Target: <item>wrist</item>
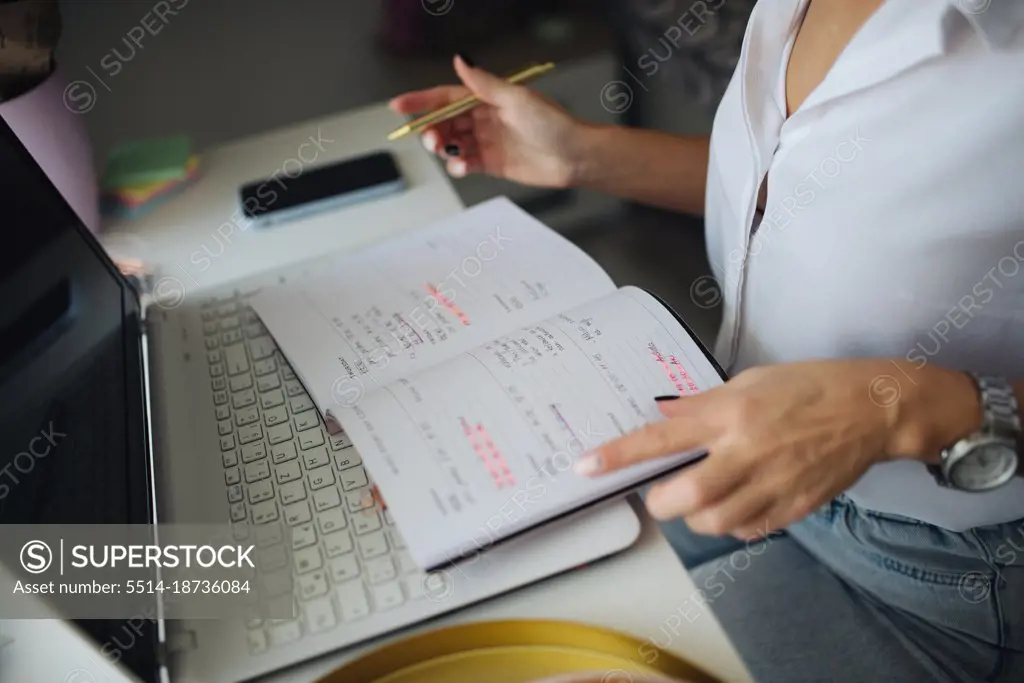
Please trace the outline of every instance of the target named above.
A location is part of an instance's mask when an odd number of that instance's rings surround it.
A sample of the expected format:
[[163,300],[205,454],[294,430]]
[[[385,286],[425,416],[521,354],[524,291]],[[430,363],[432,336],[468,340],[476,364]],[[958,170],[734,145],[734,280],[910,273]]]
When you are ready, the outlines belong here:
[[603,154],[616,127],[580,121],[575,129],[567,157],[567,177],[566,188],[599,188],[608,171],[608,165],[602,161]]
[[897,361],[897,365],[914,379],[905,383],[900,398],[891,408],[888,457],[914,459],[930,464],[938,464],[941,460],[941,451],[956,442],[980,430],[982,426],[982,409],[977,385],[967,373],[931,365],[919,367]]

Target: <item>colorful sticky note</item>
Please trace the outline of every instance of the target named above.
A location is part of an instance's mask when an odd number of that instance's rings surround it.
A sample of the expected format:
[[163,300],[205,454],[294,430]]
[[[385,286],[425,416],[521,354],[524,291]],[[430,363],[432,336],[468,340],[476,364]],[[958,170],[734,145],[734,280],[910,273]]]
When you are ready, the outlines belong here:
[[106,166],[100,188],[108,192],[123,187],[129,187],[179,179],[187,174],[186,168],[190,158],[191,146],[189,136],[180,135],[162,138],[128,141],[120,144],[109,153]]

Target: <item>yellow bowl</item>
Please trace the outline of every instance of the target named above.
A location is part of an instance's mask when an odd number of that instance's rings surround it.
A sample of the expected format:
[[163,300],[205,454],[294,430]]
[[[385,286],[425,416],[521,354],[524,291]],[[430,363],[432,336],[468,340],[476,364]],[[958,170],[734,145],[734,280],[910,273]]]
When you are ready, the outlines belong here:
[[597,672],[594,680],[604,683],[643,683],[654,675],[692,683],[721,683],[717,679],[693,665],[656,647],[648,641],[610,630],[573,622],[549,620],[509,620],[467,624],[426,632],[378,648],[322,678],[318,683],[525,683],[550,677],[585,672]]

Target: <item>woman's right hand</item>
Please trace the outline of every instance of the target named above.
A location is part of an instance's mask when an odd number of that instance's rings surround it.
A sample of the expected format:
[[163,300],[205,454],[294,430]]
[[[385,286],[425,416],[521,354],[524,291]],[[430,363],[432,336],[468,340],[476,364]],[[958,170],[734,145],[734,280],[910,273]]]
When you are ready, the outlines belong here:
[[466,114],[431,127],[421,135],[426,149],[446,159],[448,172],[455,177],[478,172],[532,186],[565,188],[572,185],[583,160],[586,124],[574,118],[558,105],[524,86],[511,84],[484,70],[467,65],[458,55],[454,61],[455,71],[464,85],[439,87],[400,95],[390,102],[391,108],[398,113],[408,115],[420,114],[439,108],[470,94],[476,95],[482,103]]

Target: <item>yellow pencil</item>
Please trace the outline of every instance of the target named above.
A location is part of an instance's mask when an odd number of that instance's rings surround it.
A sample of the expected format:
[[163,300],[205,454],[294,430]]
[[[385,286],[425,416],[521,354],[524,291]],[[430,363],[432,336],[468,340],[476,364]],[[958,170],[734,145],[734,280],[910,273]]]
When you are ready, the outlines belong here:
[[[481,103],[475,95],[471,95],[415,119],[395,130],[387,136],[388,141],[392,141],[414,132],[420,132],[430,126],[466,113]],[[509,84],[518,84],[537,77],[546,73],[554,68],[554,63],[548,62],[531,66],[516,73],[506,79]]]

